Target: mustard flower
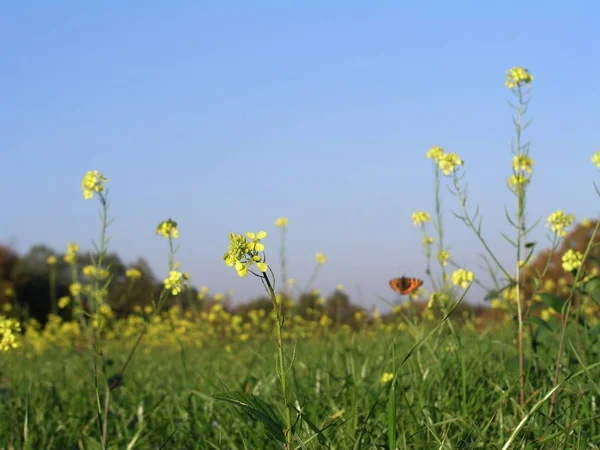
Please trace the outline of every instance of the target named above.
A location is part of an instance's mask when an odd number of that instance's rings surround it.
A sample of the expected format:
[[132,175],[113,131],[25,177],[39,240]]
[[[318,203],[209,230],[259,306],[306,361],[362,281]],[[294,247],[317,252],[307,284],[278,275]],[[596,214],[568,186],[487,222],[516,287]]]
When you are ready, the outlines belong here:
[[512,165],[515,172],[521,171],[525,172],[530,175],[532,174],[532,166],[534,165],[534,161],[528,155],[524,154],[514,155]]
[[521,86],[525,83],[529,88],[534,77],[528,72],[528,70],[522,67],[514,67],[507,71],[505,85],[510,89]]
[[432,237],[424,237],[422,241],[422,245],[426,246],[431,245],[433,244],[434,240],[434,238]]
[[249,243],[243,235],[232,233],[229,234],[229,247],[223,258],[227,266],[235,266],[238,276],[245,277],[250,267],[255,263],[261,272],[267,272],[268,266],[259,255],[259,251],[264,251],[264,246],[258,241],[266,236],[266,232],[262,231],[256,235],[252,232],[247,233],[247,237],[254,240]]
[[560,236],[565,236],[566,234],[565,228],[569,227],[575,218],[574,214],[570,214],[566,215],[562,210],[558,210],[548,216],[546,225],[544,226],[546,227],[550,226],[551,231],[555,233]]
[[344,291],[344,286],[342,284],[338,284],[336,288],[337,290],[337,291],[341,292]]
[[185,281],[187,281],[186,275],[176,270],[172,270],[168,272],[170,276],[163,281],[165,288],[170,291],[172,295],[178,295],[182,291],[185,286]]
[[464,289],[466,289],[470,283],[474,278],[473,272],[467,271],[461,268],[455,271],[452,275],[452,283],[455,285],[460,286]]
[[4,312],[8,312],[12,311],[13,307],[11,303],[5,303],[2,308]]
[[259,241],[266,237],[267,233],[265,231],[261,231],[256,234],[252,232],[247,232],[247,237],[252,240],[252,241],[247,244],[247,248],[252,251],[260,252],[264,251],[264,245]]
[[570,272],[580,267],[583,261],[583,254],[576,250],[568,249],[562,257],[562,267],[566,272]]
[[444,266],[445,266],[450,258],[450,254],[448,251],[442,250],[444,251],[440,251],[437,256],[438,261]]
[[443,148],[438,146],[434,146],[429,149],[426,154],[427,159],[433,159],[435,163],[439,163],[444,154],[444,152]]
[[80,295],[82,290],[82,286],[80,283],[76,282],[71,284],[70,283],[69,290],[70,294],[74,297],[76,297]]
[[393,373],[388,372],[384,372],[381,377],[380,379],[380,383],[385,384],[386,384],[391,381],[394,377]]
[[142,274],[141,271],[136,268],[129,268],[131,269],[127,269],[125,273],[126,278],[133,280],[137,280],[137,279],[141,278]]
[[75,262],[76,256],[76,255],[79,250],[80,249],[78,244],[71,242],[70,241],[67,245],[67,250],[63,258],[65,262],[69,264],[73,264]]
[[82,273],[87,277],[91,278],[106,279],[110,274],[106,269],[100,268],[99,269],[92,265],[87,265],[82,269]]
[[223,300],[224,296],[222,293],[216,293],[214,296],[214,300],[218,302]]
[[416,211],[418,212],[414,212],[411,216],[411,219],[413,223],[414,226],[419,226],[431,220],[431,216],[428,212],[420,211]]
[[81,185],[83,192],[84,199],[88,200],[92,198],[94,192],[100,193],[104,191],[104,183],[109,180],[103,176],[103,174],[98,171],[87,171],[82,180]]
[[317,254],[316,252],[315,258],[318,265],[324,265],[326,261],[326,258],[324,254],[320,252],[318,252]]
[[58,300],[57,304],[60,309],[64,309],[65,308],[69,305],[70,301],[70,297],[68,296],[63,296]]
[[177,227],[178,223],[170,218],[164,221],[163,221],[157,226],[156,230],[156,234],[162,235],[163,237],[167,239],[171,238],[176,239],[179,235],[179,231]]
[[9,286],[4,289],[4,296],[8,298],[12,298],[15,294],[15,292],[13,288]]
[[530,181],[530,180],[526,175],[521,173],[522,174],[514,174],[508,178],[507,183],[510,190],[516,193],[522,190]]
[[19,346],[17,342],[15,333],[19,333],[21,329],[19,322],[13,319],[7,318],[0,314],[0,351],[9,351],[18,347]]
[[452,152],[453,153],[444,153],[438,161],[438,166],[439,168],[445,176],[449,176],[451,174],[461,166],[465,163],[462,160],[456,153]]
[[275,222],[275,226],[279,228],[283,228],[287,226],[288,224],[288,218],[286,217],[278,217]]
[[48,265],[55,265],[57,262],[57,258],[54,256],[48,256],[46,261]]
[[591,158],[591,162],[598,168],[600,168],[600,149],[593,154]]

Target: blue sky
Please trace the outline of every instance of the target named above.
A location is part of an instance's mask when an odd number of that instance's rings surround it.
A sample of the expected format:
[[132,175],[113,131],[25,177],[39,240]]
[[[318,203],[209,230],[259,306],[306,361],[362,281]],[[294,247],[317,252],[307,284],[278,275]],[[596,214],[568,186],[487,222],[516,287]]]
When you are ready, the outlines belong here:
[[[510,263],[513,252],[499,232],[511,232],[504,218],[504,207],[515,208],[504,181],[510,170],[511,111],[506,102],[512,97],[504,85],[505,71],[516,64],[527,67],[535,77],[530,113],[534,120],[526,135],[531,138],[535,172],[529,200],[529,218],[545,217],[559,207],[581,219],[596,216],[599,202],[591,184],[600,177],[589,158],[600,146],[600,95],[597,22],[600,6],[593,2],[377,2],[211,2],[6,2],[0,8],[0,142],[3,202],[0,242],[14,242],[20,253],[40,242],[62,251],[70,240],[87,249],[98,235],[97,202],[83,201],[79,183],[86,170],[98,169],[110,179],[112,248],[129,261],[145,255],[159,278],[167,274],[166,242],[154,234],[156,224],[170,216],[180,223],[179,260],[197,287],[206,283],[213,292],[234,289],[236,302],[260,294],[263,286],[254,278],[241,279],[221,262],[229,232],[267,230],[266,251],[277,272],[279,237],[273,221],[279,216],[289,216],[288,249],[289,275],[305,283],[312,271],[317,250],[329,258],[314,286],[327,293],[343,283],[355,302],[382,307],[396,298],[386,282],[395,275],[424,276],[420,234],[409,219],[414,210],[433,210],[432,170],[424,152],[436,144],[463,157],[472,208],[480,204],[486,237],[502,260]],[[483,277],[476,254],[482,250],[470,232],[450,214],[459,207],[455,199],[445,192],[446,238],[454,258]],[[545,230],[540,225],[535,235],[543,242]],[[476,302],[482,293],[475,289],[469,299]]]

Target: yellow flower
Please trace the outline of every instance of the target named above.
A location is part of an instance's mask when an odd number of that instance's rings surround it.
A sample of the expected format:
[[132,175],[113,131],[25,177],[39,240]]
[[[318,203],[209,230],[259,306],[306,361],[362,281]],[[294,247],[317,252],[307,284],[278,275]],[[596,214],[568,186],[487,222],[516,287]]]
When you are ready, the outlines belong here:
[[356,321],[361,321],[365,315],[363,312],[359,311],[358,311],[354,313],[354,317]]
[[532,172],[532,167],[534,162],[528,155],[524,154],[514,155],[513,162],[513,168],[514,172],[523,171],[530,175]]
[[521,191],[531,180],[524,174],[514,174],[508,178],[507,182],[509,189],[515,193]]
[[76,282],[71,284],[70,283],[69,290],[70,294],[74,297],[75,297],[79,296],[82,290],[82,286],[80,283]]
[[63,258],[66,263],[70,264],[74,263],[76,258],[76,254],[79,250],[80,249],[78,244],[71,242],[70,241],[67,245],[67,250]]
[[222,293],[216,293],[214,296],[214,300],[218,302],[222,300],[223,300],[224,296]]
[[171,238],[175,239],[179,237],[179,232],[177,227],[178,223],[170,218],[164,221],[163,221],[157,226],[156,230],[156,234],[162,235],[163,237],[167,239]]
[[320,319],[319,321],[319,325],[324,328],[325,328],[331,325],[332,324],[332,320],[325,314],[323,314]]
[[12,298],[15,294],[15,292],[13,288],[11,287],[6,287],[4,290],[4,296],[8,298]]
[[141,271],[136,268],[131,268],[126,270],[125,275],[128,279],[135,280],[141,278]]
[[250,232],[247,233],[247,237],[253,241],[247,244],[247,248],[251,251],[261,252],[264,251],[264,245],[258,241],[266,237],[267,233],[264,231],[260,231],[255,235],[254,233]]
[[566,234],[565,228],[571,225],[575,217],[574,214],[565,215],[562,210],[558,210],[548,216],[546,225],[544,226],[546,227],[550,226],[551,231],[555,233],[560,236],[565,236]]
[[20,324],[16,320],[7,318],[0,314],[0,351],[9,351],[20,346],[18,345],[15,333],[20,333],[21,329]]
[[315,258],[318,265],[322,265],[325,264],[326,260],[326,258],[324,254],[320,252],[318,252],[317,254],[316,252]]
[[467,271],[461,268],[455,271],[452,275],[452,283],[455,285],[460,286],[464,289],[466,289],[470,283],[474,278],[473,272]]
[[48,256],[46,261],[48,265],[52,265],[56,264],[57,260],[58,259],[54,256]]
[[12,304],[10,303],[5,303],[2,308],[4,312],[10,312],[13,308]]
[[391,381],[394,377],[393,373],[389,372],[384,372],[381,377],[380,379],[380,383],[385,384],[386,384]]
[[436,146],[430,148],[426,154],[427,159],[432,159],[437,163],[439,163],[440,159],[443,157],[444,153],[442,147]]
[[434,240],[434,238],[432,237],[424,237],[422,241],[422,245],[426,246],[431,245],[433,244]]
[[69,305],[70,301],[70,297],[68,296],[64,296],[60,298],[57,303],[59,308],[59,309],[63,309],[67,307]]
[[163,281],[165,288],[170,291],[172,295],[178,295],[182,290],[185,285],[185,279],[184,274],[176,270],[169,271],[169,277]]
[[568,249],[562,257],[562,267],[566,272],[570,272],[580,267],[583,261],[583,254],[576,250]]
[[444,266],[445,266],[450,258],[450,254],[449,252],[444,250],[445,251],[440,251],[437,256],[438,261]]
[[293,278],[289,278],[287,281],[287,282],[290,287],[294,286],[295,282],[295,279]]
[[445,176],[449,176],[451,174],[457,169],[465,163],[462,160],[456,153],[452,152],[453,153],[444,153],[438,161],[438,166],[439,168]]
[[278,217],[275,222],[275,226],[279,228],[283,228],[287,226],[288,224],[288,218],[286,217]]
[[338,284],[336,289],[341,292],[344,290],[344,286],[342,284]]
[[529,88],[533,80],[533,76],[529,73],[527,69],[520,67],[514,67],[507,71],[505,85],[510,89],[521,86],[525,83]]
[[592,156],[591,160],[594,165],[599,168],[600,168],[600,150],[599,150]]
[[419,211],[412,214],[411,219],[413,223],[414,226],[419,226],[431,220],[431,217],[429,213],[423,211]]
[[87,171],[82,180],[81,185],[83,192],[84,199],[88,200],[92,198],[94,192],[100,193],[104,191],[104,183],[108,181],[99,171]]

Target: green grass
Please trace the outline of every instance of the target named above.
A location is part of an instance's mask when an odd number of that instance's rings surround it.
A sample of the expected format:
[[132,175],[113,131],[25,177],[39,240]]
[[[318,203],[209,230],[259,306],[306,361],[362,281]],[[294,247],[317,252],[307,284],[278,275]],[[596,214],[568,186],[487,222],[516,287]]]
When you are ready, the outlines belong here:
[[[295,363],[289,377],[294,402],[304,415],[296,422],[293,448],[370,449],[389,448],[391,429],[398,449],[502,449],[523,418],[552,388],[553,370],[558,333],[541,332],[538,353],[526,353],[526,408],[521,410],[518,400],[518,362],[513,329],[480,333],[459,329],[462,347],[450,354],[448,344],[457,345],[456,335],[436,331],[401,365],[403,358],[429,330],[417,329],[417,335],[339,335],[299,342]],[[161,349],[141,347],[125,375],[124,384],[112,392],[108,425],[108,449],[280,449],[284,446],[269,439],[262,426],[235,406],[212,397],[226,390],[251,392],[272,406],[283,424],[281,391],[274,367],[276,347],[270,341],[236,344],[232,353],[223,352],[223,344],[216,342],[212,348]],[[93,375],[89,353],[56,349],[29,360],[15,352],[0,359],[2,380],[0,434],[0,449],[100,449]],[[590,330],[586,360],[590,369],[586,373],[573,347],[567,345],[555,418],[549,421],[547,400],[531,415],[508,448],[531,449],[598,449],[600,420],[597,413],[599,367],[592,367],[599,360],[598,330]],[[394,407],[389,406],[390,384],[383,385],[378,381],[384,372],[392,372],[394,365],[398,371]],[[128,354],[114,343],[107,345],[107,357],[112,360],[115,373]],[[321,429],[342,409],[344,415],[323,431],[320,443],[308,422]]]

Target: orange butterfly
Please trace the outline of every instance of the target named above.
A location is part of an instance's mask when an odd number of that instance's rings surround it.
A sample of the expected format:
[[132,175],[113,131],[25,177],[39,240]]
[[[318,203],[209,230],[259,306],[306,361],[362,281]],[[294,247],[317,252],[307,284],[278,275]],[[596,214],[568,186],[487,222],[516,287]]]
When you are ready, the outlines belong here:
[[412,293],[416,291],[419,287],[423,285],[423,281],[419,279],[415,278],[408,277],[402,276],[402,277],[391,279],[389,283],[392,289],[396,292],[401,295],[407,295]]

